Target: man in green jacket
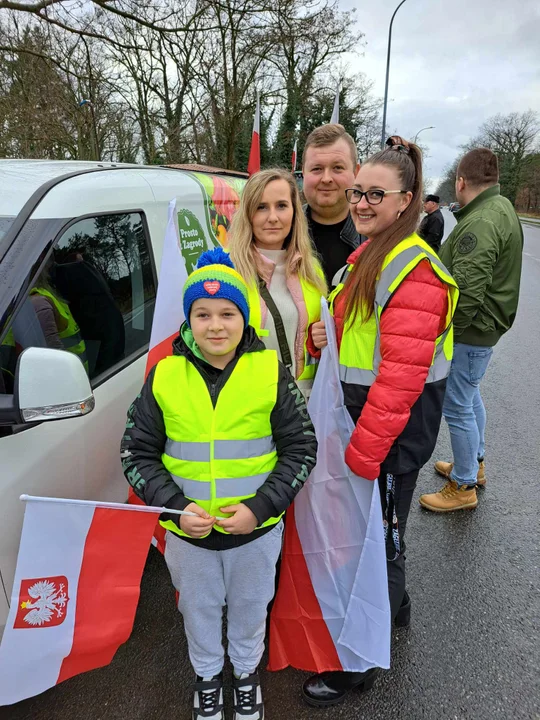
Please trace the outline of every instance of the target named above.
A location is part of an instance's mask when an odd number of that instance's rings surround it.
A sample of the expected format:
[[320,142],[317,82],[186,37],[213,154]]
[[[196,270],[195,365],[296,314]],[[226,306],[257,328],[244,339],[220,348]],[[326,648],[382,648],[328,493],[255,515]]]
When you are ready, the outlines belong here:
[[440,251],[440,258],[458,283],[460,295],[454,319],[454,355],[446,389],[443,412],[450,431],[454,462],[436,462],[435,470],[448,480],[440,492],[420,496],[422,507],[438,512],[448,512],[477,506],[476,486],[484,486],[486,482],[484,467],[484,437],[486,414],[479,388],[491,358],[494,346],[515,321],[519,293],[523,244],[523,233],[520,221],[510,201],[500,195],[498,164],[496,155],[488,148],[477,148],[466,154],[459,163],[456,179],[456,197],[462,208],[456,213],[457,224]]

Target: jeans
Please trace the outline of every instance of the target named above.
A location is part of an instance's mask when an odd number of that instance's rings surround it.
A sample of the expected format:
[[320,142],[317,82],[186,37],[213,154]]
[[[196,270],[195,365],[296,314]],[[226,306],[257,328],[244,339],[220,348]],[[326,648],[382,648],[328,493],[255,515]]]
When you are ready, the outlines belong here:
[[[395,619],[404,597],[406,581],[405,576],[405,547],[404,538],[407,521],[418,476],[420,470],[415,470],[405,474],[394,474],[395,482],[395,493],[394,502],[398,523],[400,546],[399,555],[395,556],[396,551],[389,531],[386,543],[388,584],[391,614],[392,621]],[[383,516],[387,518],[386,487],[386,469],[383,462],[378,480],[382,506]]]
[[478,469],[478,463],[484,456],[486,413],[480,393],[479,385],[487,369],[493,352],[493,348],[456,343],[447,384],[443,408],[443,414],[447,422],[450,432],[454,463],[451,478],[459,485],[475,485]]

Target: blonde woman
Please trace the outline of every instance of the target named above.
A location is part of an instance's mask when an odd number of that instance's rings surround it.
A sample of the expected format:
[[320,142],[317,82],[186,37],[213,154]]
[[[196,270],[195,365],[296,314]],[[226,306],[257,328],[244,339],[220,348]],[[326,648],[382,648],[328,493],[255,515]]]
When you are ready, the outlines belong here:
[[327,294],[326,282],[309,237],[307,225],[295,179],[289,172],[279,169],[268,169],[255,174],[248,181],[242,193],[239,209],[234,217],[229,238],[230,254],[237,270],[245,280],[249,289],[250,323],[256,330],[268,349],[275,349],[283,363],[288,366],[305,396],[309,395],[317,365],[306,348],[309,326],[320,318],[320,299]]

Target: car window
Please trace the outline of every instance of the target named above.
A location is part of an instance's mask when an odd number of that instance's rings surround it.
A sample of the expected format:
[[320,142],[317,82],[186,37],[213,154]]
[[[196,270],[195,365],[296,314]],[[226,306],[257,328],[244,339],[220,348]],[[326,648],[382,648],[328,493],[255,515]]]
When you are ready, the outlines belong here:
[[136,212],[89,217],[76,221],[60,236],[38,277],[32,282],[30,291],[0,346],[0,365],[2,372],[0,392],[12,392],[17,357],[24,348],[31,346],[53,347],[74,353],[81,359],[94,386],[147,350],[149,342],[156,292],[150,244],[143,215]]

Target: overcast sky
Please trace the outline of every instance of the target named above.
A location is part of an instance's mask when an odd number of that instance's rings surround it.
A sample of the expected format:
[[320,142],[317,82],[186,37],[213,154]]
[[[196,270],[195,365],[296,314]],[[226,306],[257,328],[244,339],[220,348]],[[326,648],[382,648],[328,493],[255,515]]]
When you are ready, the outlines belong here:
[[[532,109],[540,112],[540,0],[407,0],[397,13],[393,26],[387,125],[390,131],[398,130],[404,137],[411,138],[423,127],[433,125],[436,129],[424,131],[418,139],[429,150],[424,173],[432,180],[431,189],[436,185],[444,167],[457,156],[460,144],[474,136],[479,126],[492,115]],[[342,9],[357,8],[358,28],[365,32],[363,53],[351,58],[350,68],[357,67],[375,82],[374,92],[383,98],[389,21],[400,0],[341,0]]]

